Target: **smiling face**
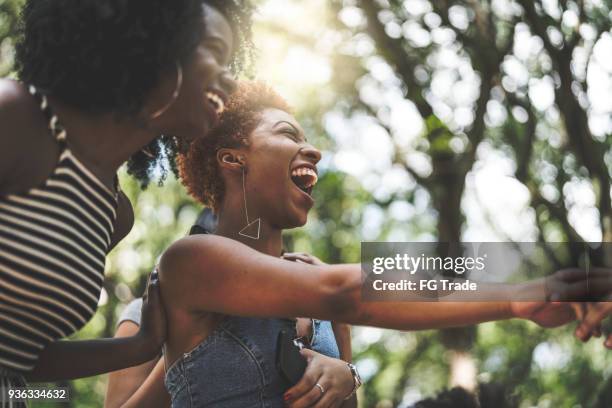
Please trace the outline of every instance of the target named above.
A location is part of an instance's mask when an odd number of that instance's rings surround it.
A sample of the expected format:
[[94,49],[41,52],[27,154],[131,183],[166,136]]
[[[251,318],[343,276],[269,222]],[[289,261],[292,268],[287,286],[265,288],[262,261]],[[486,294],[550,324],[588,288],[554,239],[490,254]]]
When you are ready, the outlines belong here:
[[[249,145],[244,154],[247,168],[246,179],[246,188],[250,212],[280,229],[292,228],[304,225],[307,219],[307,215],[314,203],[311,192],[318,179],[316,165],[321,157],[320,152],[307,142],[303,129],[291,114],[279,109],[267,108],[260,113],[257,125],[248,138]],[[227,194],[237,194],[242,192],[232,192]]]
[[[178,96],[172,105],[157,120],[156,126],[160,133],[173,135],[183,140],[189,141],[204,136],[218,123],[220,115],[229,96],[236,88],[236,84],[228,69],[232,56],[234,46],[234,36],[230,25],[226,18],[216,9],[204,4],[204,30],[201,40],[193,54],[188,60],[182,64],[182,82]],[[168,101],[176,88],[179,79],[177,69],[172,69],[165,77],[163,84],[159,91],[161,104],[157,107],[163,106],[164,101]]]
[[276,229],[292,228],[303,225],[306,221],[308,212],[313,207],[312,190],[318,179],[316,165],[321,157],[320,152],[308,143],[302,128],[290,112],[290,108],[284,99],[265,83],[254,81],[241,81],[237,90],[229,100],[220,122],[207,137],[199,139],[190,144],[188,149],[177,156],[177,165],[181,181],[192,196],[203,204],[238,220],[244,219],[243,171],[250,219],[260,218]]

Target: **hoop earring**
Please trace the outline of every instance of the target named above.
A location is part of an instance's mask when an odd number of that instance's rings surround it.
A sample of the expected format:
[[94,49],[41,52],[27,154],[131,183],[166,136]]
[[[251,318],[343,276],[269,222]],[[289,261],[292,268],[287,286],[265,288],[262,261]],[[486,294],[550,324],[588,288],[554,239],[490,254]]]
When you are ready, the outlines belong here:
[[181,64],[177,61],[176,63],[177,75],[176,87],[168,103],[161,108],[149,116],[151,120],[159,118],[163,114],[171,107],[178,97],[182,86],[183,78],[183,72]]
[[243,229],[238,232],[239,235],[256,240],[260,239],[260,234],[261,218],[251,221],[249,220],[248,211],[247,201],[246,197],[245,168],[243,165],[242,170],[242,174],[243,194],[244,200],[246,221],[247,225]]

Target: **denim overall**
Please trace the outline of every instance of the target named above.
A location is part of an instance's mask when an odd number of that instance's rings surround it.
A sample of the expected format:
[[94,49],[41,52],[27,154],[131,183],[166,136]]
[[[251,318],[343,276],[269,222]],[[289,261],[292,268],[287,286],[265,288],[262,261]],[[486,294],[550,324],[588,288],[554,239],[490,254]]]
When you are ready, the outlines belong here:
[[[191,408],[210,407],[233,408],[283,408],[283,394],[290,386],[280,375],[275,365],[277,336],[282,329],[295,331],[295,321],[286,319],[250,318],[229,316],[202,342],[175,362],[166,373],[165,383],[172,400],[172,408]],[[312,344],[313,350],[331,357],[339,358],[339,352],[330,322],[314,320]]]

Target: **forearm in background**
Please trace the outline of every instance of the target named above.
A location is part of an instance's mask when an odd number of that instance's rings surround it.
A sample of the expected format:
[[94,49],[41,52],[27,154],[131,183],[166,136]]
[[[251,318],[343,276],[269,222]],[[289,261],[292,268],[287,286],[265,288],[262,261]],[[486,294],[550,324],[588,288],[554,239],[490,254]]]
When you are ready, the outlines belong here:
[[30,382],[48,382],[88,377],[98,375],[144,363],[155,357],[157,351],[141,337],[137,336],[128,337],[78,341],[57,341],[49,345],[41,354],[34,370],[25,376]]

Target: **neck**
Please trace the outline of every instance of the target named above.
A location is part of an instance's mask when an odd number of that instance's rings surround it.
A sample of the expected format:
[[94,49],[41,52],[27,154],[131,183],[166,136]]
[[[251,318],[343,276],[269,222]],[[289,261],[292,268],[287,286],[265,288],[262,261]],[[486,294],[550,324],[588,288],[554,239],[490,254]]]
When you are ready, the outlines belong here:
[[[282,230],[271,226],[266,220],[261,219],[259,239],[254,239],[240,235],[239,233],[247,224],[244,210],[244,206],[238,202],[234,204],[225,203],[219,212],[218,222],[218,226],[215,233],[218,235],[233,239],[242,243],[256,250],[265,254],[277,257],[281,256],[282,246]],[[249,222],[252,222],[257,219],[257,215],[251,216],[249,213],[250,217]]]
[[112,186],[112,180],[120,166],[133,155],[157,136],[150,128],[140,127],[129,120],[122,121],[117,119],[113,113],[97,115],[84,114],[56,101],[51,100],[54,112],[58,115],[60,123],[66,128],[68,145],[75,155],[81,160],[106,183]]

